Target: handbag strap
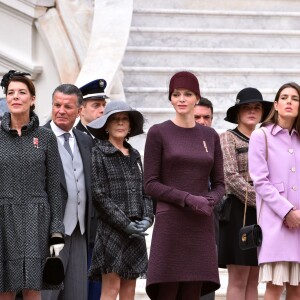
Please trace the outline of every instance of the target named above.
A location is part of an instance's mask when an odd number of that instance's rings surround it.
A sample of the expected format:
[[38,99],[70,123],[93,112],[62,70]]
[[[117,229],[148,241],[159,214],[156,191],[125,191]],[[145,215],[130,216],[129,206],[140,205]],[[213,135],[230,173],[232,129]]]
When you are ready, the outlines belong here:
[[[247,203],[248,201],[248,178],[249,176],[247,172],[247,179],[246,194],[245,201],[244,212],[243,223],[243,227],[245,226],[246,220]],[[265,131],[262,127],[261,130],[263,131],[265,138],[265,149],[266,161],[268,161],[268,145],[267,136]],[[263,203],[263,198],[262,201],[259,212],[258,217],[258,222],[259,224],[260,215]]]

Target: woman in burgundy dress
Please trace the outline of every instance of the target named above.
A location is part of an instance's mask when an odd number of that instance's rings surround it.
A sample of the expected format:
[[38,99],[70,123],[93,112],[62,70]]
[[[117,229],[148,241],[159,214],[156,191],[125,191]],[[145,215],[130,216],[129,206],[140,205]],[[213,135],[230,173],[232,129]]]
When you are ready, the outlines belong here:
[[200,295],[204,295],[216,290],[220,287],[217,263],[217,257],[214,233],[213,206],[224,196],[223,158],[218,134],[214,129],[197,124],[194,119],[194,105],[200,100],[200,93],[199,84],[196,76],[189,72],[184,71],[177,73],[171,78],[169,88],[169,99],[176,113],[174,118],[151,127],[148,133],[145,148],[145,187],[146,193],[152,196],[157,202],[155,222],[150,253],[146,290],[149,298],[159,300],[199,300]]

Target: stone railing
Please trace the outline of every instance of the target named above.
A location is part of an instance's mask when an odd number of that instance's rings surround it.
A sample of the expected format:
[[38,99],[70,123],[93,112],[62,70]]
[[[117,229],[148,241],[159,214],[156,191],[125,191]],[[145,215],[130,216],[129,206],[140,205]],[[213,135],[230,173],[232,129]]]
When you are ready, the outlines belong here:
[[45,14],[37,19],[36,23],[36,27],[51,51],[60,79],[61,83],[73,83],[80,87],[88,82],[98,78],[104,78],[108,84],[106,91],[108,95],[112,94],[116,98],[125,98],[122,83],[122,74],[120,71],[120,65],[124,55],[129,35],[133,9],[133,0],[95,0],[73,1],[55,0],[55,7],[49,8]]
[[95,0],[93,24],[92,27],[87,54],[76,82],[77,86],[83,84],[97,78],[105,78],[108,84],[106,92],[114,98],[125,99],[122,83],[122,75],[120,71],[120,67],[125,51],[129,35],[131,23],[133,7],[133,0]]

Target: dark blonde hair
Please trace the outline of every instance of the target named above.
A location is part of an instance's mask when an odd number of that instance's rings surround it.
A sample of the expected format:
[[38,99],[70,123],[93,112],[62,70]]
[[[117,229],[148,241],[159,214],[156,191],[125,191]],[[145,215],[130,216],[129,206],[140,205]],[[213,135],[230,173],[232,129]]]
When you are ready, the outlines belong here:
[[[289,82],[282,85],[277,92],[275,98],[274,102],[278,102],[280,95],[283,90],[287,88],[292,88],[296,90],[298,94],[298,95],[300,99],[300,87],[297,83],[293,82]],[[278,112],[276,111],[274,105],[266,119],[261,125],[261,127],[271,124],[274,124],[278,125]],[[300,113],[300,105],[299,103],[298,111],[298,115],[296,118],[292,127],[293,128],[299,133],[300,133],[300,117],[299,119]]]

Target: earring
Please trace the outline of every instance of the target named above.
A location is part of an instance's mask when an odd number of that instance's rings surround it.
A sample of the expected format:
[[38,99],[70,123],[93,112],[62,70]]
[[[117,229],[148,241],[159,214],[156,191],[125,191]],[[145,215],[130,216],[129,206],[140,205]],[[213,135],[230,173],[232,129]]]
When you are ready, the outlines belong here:
[[104,133],[109,134],[109,131],[107,130],[104,131],[106,132]]

